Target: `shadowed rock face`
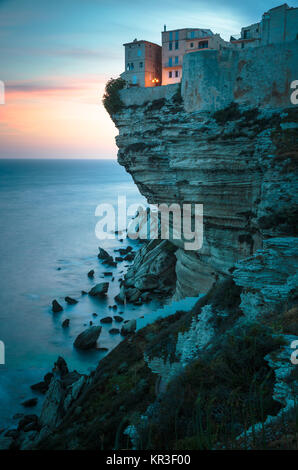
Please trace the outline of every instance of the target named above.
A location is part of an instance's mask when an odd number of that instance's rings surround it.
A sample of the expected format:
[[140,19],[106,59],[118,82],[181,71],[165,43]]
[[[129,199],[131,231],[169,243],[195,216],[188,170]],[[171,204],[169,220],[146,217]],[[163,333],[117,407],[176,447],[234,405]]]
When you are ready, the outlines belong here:
[[179,240],[170,240],[176,247],[176,286],[175,299],[207,292],[217,279],[228,274],[234,263],[250,256],[258,249],[262,248],[263,240],[271,236],[285,236],[293,232],[293,217],[297,188],[295,173],[295,158],[294,143],[297,138],[297,112],[293,107],[287,111],[280,109],[261,111],[233,106],[216,113],[200,112],[185,112],[183,104],[164,99],[138,106],[127,106],[112,117],[119,131],[119,135],[116,139],[119,148],[118,160],[132,176],[140,191],[150,203],[157,204],[188,203],[204,205],[204,239],[202,248],[198,251],[186,251]]

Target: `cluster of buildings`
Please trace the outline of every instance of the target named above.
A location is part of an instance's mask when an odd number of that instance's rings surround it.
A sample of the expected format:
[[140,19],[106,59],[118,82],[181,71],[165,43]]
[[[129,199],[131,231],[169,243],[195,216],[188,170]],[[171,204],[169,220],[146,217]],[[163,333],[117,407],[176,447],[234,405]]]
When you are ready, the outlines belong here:
[[219,50],[224,48],[237,49],[244,49],[250,47],[255,47],[287,41],[298,40],[298,8],[293,8],[283,4],[264,13],[261,21],[241,29],[241,34],[238,38],[231,36],[230,41],[223,40],[219,34],[214,34],[210,29],[194,28],[187,28],[169,31],[164,27],[162,34],[162,46],[148,41],[136,39],[132,42],[124,44],[125,50],[125,71],[120,76],[127,82],[127,86],[135,86],[148,87],[172,84],[180,82],[182,77],[183,56],[196,51]]

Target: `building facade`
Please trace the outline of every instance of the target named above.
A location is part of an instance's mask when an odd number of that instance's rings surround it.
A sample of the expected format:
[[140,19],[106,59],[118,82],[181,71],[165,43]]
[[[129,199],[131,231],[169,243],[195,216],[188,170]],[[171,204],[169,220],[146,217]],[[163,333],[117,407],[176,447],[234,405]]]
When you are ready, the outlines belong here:
[[136,39],[132,42],[124,44],[125,50],[125,71],[120,76],[127,82],[127,86],[136,86],[147,87],[159,85],[161,84],[161,46],[148,41]]
[[289,7],[286,3],[277,7],[271,9],[263,14],[261,22],[250,25],[241,29],[241,34],[240,38],[231,37],[230,41],[233,47],[244,49],[244,48],[261,46],[298,39],[298,8]]
[[190,28],[168,31],[164,30],[162,33],[162,85],[166,85],[180,82],[182,78],[182,74],[183,58],[185,54],[196,51],[202,51],[208,49],[219,49],[228,44],[221,38],[219,34],[214,34],[210,29]]

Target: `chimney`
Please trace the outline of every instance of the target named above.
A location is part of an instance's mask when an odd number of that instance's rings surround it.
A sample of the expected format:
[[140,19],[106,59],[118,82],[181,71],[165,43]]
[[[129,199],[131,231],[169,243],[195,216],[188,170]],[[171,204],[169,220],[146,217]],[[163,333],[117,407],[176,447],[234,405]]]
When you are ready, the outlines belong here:
[[166,32],[166,25],[164,25],[164,32]]

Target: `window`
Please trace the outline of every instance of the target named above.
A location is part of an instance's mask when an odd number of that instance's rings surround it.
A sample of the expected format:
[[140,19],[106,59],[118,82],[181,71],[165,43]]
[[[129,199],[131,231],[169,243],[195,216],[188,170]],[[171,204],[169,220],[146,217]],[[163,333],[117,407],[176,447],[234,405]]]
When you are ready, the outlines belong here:
[[179,77],[179,72],[177,69],[175,72],[175,76],[176,78]]
[[172,71],[170,71],[169,74],[169,78],[172,78]]
[[130,69],[130,64],[128,62],[126,69],[128,72]]
[[173,64],[173,62],[172,57],[169,57],[169,64],[168,64],[170,68]]
[[244,43],[241,43],[241,47],[242,49],[246,46],[245,45]]
[[176,31],[175,34],[175,40],[178,40],[179,38],[179,31]]
[[169,33],[169,39],[171,42],[173,38],[173,34],[172,31],[170,32]]
[[140,68],[143,68],[143,62],[140,62],[139,65]]
[[137,54],[139,57],[143,54],[142,53],[141,49],[138,49]]
[[243,34],[243,38],[246,39],[250,38],[249,37],[249,30],[244,30]]
[[137,77],[134,75],[132,79],[132,83],[135,84],[137,84]]
[[177,41],[175,41],[175,49],[177,50],[179,47],[179,42]]
[[169,42],[169,50],[172,50],[172,44],[173,46],[172,42]]
[[130,70],[134,70],[134,63],[130,63]]
[[200,41],[198,44],[199,49],[208,48],[208,41]]
[[195,31],[191,31],[191,32],[190,36],[192,40],[195,36]]
[[175,56],[175,64],[176,66],[179,62],[179,56]]
[[192,41],[190,44],[190,48],[193,48],[194,47],[194,43]]

